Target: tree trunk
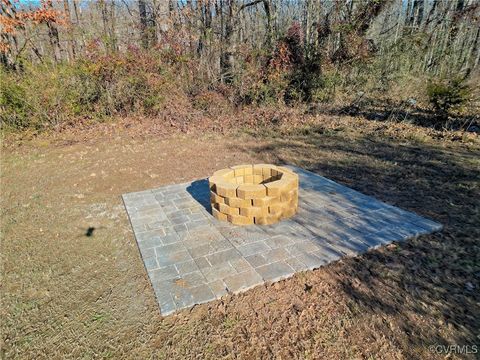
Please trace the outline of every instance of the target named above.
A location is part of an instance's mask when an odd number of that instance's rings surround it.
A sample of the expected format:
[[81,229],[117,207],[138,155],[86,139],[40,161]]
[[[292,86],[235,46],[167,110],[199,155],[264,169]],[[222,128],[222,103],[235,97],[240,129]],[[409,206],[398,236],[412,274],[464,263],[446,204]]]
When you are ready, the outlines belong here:
[[75,42],[73,25],[71,19],[71,14],[69,4],[69,0],[65,0],[63,1],[66,20],[66,27],[68,36],[68,40],[67,49],[68,53],[69,61],[73,61],[75,57],[75,47],[74,42]]
[[158,9],[158,17],[157,22],[158,20],[159,29],[161,33],[165,33],[169,31],[170,29],[170,13],[172,9],[172,4],[170,1],[166,0],[160,0],[160,3]]
[[432,20],[432,18],[435,13],[437,9],[437,7],[438,1],[433,1],[429,12],[428,13],[426,20],[423,27],[423,31],[425,31]]
[[273,31],[274,29],[273,18],[272,13],[274,9],[273,8],[271,0],[263,0],[264,9],[266,16],[267,23],[266,26],[266,45],[269,50],[272,47],[274,35]]
[[103,28],[103,35],[102,35],[105,48],[106,52],[109,53],[111,48],[110,40],[110,32],[108,22],[108,15],[107,6],[105,2],[105,0],[99,0],[98,5],[100,7],[100,11],[102,20]]
[[353,23],[354,28],[356,31],[357,35],[362,36],[366,34],[372,23],[379,15],[384,8],[393,1],[389,0],[379,0],[365,3],[356,13]]
[[117,46],[116,27],[116,23],[115,4],[115,0],[111,0],[110,7],[110,24],[109,28],[110,40],[110,47],[112,52],[116,52],[117,50]]
[[454,11],[453,12],[453,16],[451,20],[450,27],[450,28],[446,35],[447,36],[447,40],[445,44],[445,50],[451,47],[455,41],[459,32],[459,28],[461,24],[459,24],[461,18],[462,17],[458,15],[463,11],[464,7],[464,0],[457,0],[456,6]]
[[412,0],[408,0],[407,3],[405,15],[405,27],[410,28],[413,22],[412,11]]
[[187,6],[189,16],[187,18],[188,23],[187,24],[188,32],[189,36],[188,37],[189,47],[189,51],[192,55],[193,54],[195,53],[195,47],[192,35],[195,24],[192,18],[194,18],[195,10],[193,5],[192,0],[186,0],[186,8]]
[[140,24],[141,39],[142,47],[146,49],[149,47],[148,25],[147,12],[146,8],[146,4],[144,0],[139,0],[138,3],[139,8]]
[[236,0],[226,0],[227,6],[227,15],[225,20],[225,24],[223,40],[223,46],[220,61],[221,74],[221,78],[224,83],[229,84],[233,82],[234,51],[233,46],[232,40],[234,32],[234,16],[236,13]]
[[50,43],[52,50],[53,57],[55,62],[58,63],[61,59],[61,50],[58,30],[55,23],[50,21],[47,22],[48,34]]
[[149,25],[148,23],[151,33],[151,41],[152,45],[156,45],[158,42],[158,27],[157,23],[158,19],[158,13],[159,7],[157,3],[157,0],[153,0],[153,6],[151,14],[149,20]]
[[72,0],[73,4],[75,17],[76,21],[76,25],[78,26],[80,22],[78,7],[78,0]]
[[[12,47],[17,41],[15,32],[8,33],[1,30],[1,44],[5,47],[5,51],[0,51],[0,63],[7,69],[16,69],[13,53],[12,55]],[[6,2],[0,1],[0,8],[2,15],[10,19],[15,19],[15,8],[11,4]]]
[[197,50],[197,54],[201,57],[204,50],[207,39],[211,34],[212,24],[212,20],[211,5],[210,0],[205,0],[201,5],[200,9],[201,25],[201,35],[199,39]]
[[424,12],[424,0],[414,0],[413,7],[412,15],[413,15],[415,19],[413,23],[419,29],[421,25],[423,20]]
[[478,66],[480,55],[479,47],[480,37],[480,28],[478,28],[476,32],[475,38],[473,42],[467,58],[466,60],[466,64],[467,68],[466,67],[465,77],[468,77],[473,69],[474,69]]

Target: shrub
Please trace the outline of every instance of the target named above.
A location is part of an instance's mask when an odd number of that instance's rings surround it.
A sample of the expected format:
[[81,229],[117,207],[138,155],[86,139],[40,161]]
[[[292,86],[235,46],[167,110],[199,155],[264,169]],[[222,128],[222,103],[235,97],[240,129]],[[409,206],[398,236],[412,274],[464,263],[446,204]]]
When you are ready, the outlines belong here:
[[25,102],[26,97],[24,89],[13,81],[12,79],[4,74],[0,75],[0,81],[2,85],[0,88],[0,106],[2,127],[4,126],[21,129],[27,127],[29,124],[30,106]]
[[3,126],[16,129],[33,128],[38,130],[50,126],[59,124],[65,121],[70,121],[79,116],[91,116],[95,111],[95,104],[101,96],[101,91],[95,79],[77,62],[75,65],[60,64],[53,67],[46,65],[38,65],[34,67],[26,67],[20,72],[1,73],[0,105],[2,109],[1,116]]
[[104,56],[93,55],[88,58],[80,59],[72,63],[27,65],[21,71],[15,72],[0,71],[0,80],[2,84],[0,88],[0,114],[3,126],[19,129],[30,128],[40,129],[60,124],[67,121],[71,122],[80,118],[85,119],[101,120],[107,116],[138,114],[156,115],[161,111],[167,99],[174,101],[185,91],[185,76],[178,67],[184,64],[165,64],[165,60],[152,53],[147,52],[139,54],[133,52]]
[[441,118],[446,119],[451,112],[456,110],[460,110],[463,105],[466,104],[469,99],[470,89],[461,79],[455,78],[455,79],[436,81],[431,81],[427,86],[427,95],[430,103]]

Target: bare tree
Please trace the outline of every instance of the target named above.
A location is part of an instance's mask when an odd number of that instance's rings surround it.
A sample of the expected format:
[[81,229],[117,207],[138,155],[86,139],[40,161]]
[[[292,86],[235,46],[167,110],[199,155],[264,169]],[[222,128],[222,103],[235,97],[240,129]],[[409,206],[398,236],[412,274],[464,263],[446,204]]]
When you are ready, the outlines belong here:
[[64,9],[66,21],[66,31],[68,36],[68,40],[67,49],[70,62],[71,61],[73,61],[75,57],[75,42],[73,25],[71,20],[71,16],[69,2],[68,0],[63,1],[64,5]]

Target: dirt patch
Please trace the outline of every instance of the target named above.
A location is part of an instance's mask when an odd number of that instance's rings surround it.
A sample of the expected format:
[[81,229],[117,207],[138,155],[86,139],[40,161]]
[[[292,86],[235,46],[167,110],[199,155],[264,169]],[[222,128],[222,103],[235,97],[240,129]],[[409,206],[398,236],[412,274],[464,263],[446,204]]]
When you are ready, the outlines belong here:
[[[351,118],[338,118],[330,123],[312,121],[299,127],[278,127],[269,138],[234,135],[227,138],[206,134],[168,135],[164,139],[121,131],[89,138],[79,143],[67,142],[78,137],[41,137],[18,148],[3,149],[2,168],[2,355],[7,358],[94,358],[289,358],[440,358],[444,356],[429,351],[428,346],[436,344],[478,345],[480,302],[479,197],[479,147],[477,141],[453,141],[453,134],[441,139],[426,130],[413,127],[410,136],[385,123],[357,121]],[[299,274],[290,279],[206,304],[163,319],[160,315],[120,199],[121,194],[204,177],[221,168],[246,162],[289,162],[309,169],[385,201],[443,223],[446,229],[441,233],[378,249],[357,258],[348,258],[318,270]]]
[[[402,139],[407,141],[426,142],[433,140],[439,140],[443,142],[460,142],[466,144],[479,144],[478,134],[473,132],[443,130],[420,126],[406,120],[401,122],[385,120],[373,121],[367,117],[352,117],[342,110],[338,111],[339,115],[333,115],[326,109],[321,110],[298,106],[293,108],[284,106],[234,108],[212,113],[206,110],[197,110],[191,113],[175,108],[159,117],[118,117],[106,118],[103,122],[93,119],[77,119],[71,122],[62,123],[55,127],[39,131],[31,130],[7,134],[3,140],[3,147],[8,148],[18,148],[64,146],[79,144],[94,144],[106,141],[144,140],[148,138],[167,138],[173,136],[186,136],[194,137],[198,134],[210,134],[230,136],[241,131],[257,136],[261,134],[263,138],[281,135],[290,137],[292,133],[307,135],[313,132],[330,135],[336,132],[356,132],[356,135],[375,135],[390,139]],[[221,107],[221,102],[214,99],[214,103]]]

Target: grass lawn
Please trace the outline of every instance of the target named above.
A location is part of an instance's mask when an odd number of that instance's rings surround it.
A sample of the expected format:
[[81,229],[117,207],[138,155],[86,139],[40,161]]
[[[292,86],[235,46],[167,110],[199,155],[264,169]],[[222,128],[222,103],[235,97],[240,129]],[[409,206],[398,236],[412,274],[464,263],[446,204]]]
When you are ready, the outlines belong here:
[[[446,355],[429,351],[429,345],[480,345],[480,145],[477,138],[435,132],[411,125],[397,125],[345,117],[311,123],[294,128],[278,128],[260,137],[247,133],[224,135],[212,133],[169,134],[161,137],[128,129],[103,134],[92,131],[79,134],[46,135],[24,142],[5,141],[1,156],[2,300],[1,312],[2,358],[139,358],[182,359],[186,358],[305,359],[385,358],[389,359],[442,358]],[[209,176],[216,169],[245,162],[284,162],[301,166],[384,201],[431,218],[445,225],[443,232],[374,250],[356,258],[347,258],[315,271],[298,274],[287,280],[189,309],[163,319],[160,315],[121,200],[121,194]],[[479,354],[461,355],[451,354],[453,358],[475,357]]]

